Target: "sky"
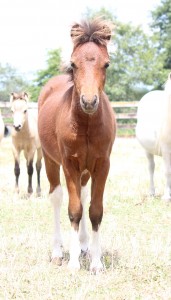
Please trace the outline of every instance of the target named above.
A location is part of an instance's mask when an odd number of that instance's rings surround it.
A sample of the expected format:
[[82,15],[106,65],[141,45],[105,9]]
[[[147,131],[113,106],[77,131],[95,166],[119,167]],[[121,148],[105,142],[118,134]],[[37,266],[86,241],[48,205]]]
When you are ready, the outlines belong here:
[[68,61],[72,50],[72,44],[70,38],[70,29],[73,22],[80,21],[87,8],[97,11],[102,7],[106,8],[121,21],[125,23],[130,22],[134,25],[142,25],[143,29],[148,31],[148,25],[150,22],[150,12],[156,8],[160,3],[160,0],[75,0],[0,0],[0,62],[3,66],[7,63],[16,68],[20,73],[27,77],[32,78],[38,70],[46,67],[47,52],[51,49],[61,48],[62,50],[64,61]]

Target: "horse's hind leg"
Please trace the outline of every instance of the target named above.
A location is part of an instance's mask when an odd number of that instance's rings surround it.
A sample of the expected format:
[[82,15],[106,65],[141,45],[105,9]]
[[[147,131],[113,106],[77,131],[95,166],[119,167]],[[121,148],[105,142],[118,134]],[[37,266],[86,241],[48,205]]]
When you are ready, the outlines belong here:
[[146,154],[148,161],[148,165],[150,180],[150,186],[149,193],[150,191],[150,196],[154,196],[155,194],[154,179],[154,172],[155,168],[154,155],[150,153],[146,152]]
[[82,214],[82,216],[81,220],[79,224],[79,238],[82,252],[85,253],[87,252],[88,248],[89,237],[86,224],[86,202],[88,194],[87,187],[87,185],[86,185],[90,177],[90,173],[87,171],[86,171],[82,174],[81,181],[81,201],[83,209]]
[[14,166],[15,182],[15,190],[18,194],[19,192],[19,184],[20,168],[20,152],[18,151],[17,150],[14,145],[13,143],[12,148],[12,149],[14,160]]
[[40,181],[40,173],[42,165],[41,161],[42,157],[42,151],[40,147],[38,150],[37,148],[37,160],[36,164],[37,178],[37,188],[36,190],[37,196],[40,196],[41,192]]
[[50,192],[49,190],[50,196],[50,200],[52,204],[54,211],[54,243],[52,255],[52,261],[59,265],[62,263],[62,256],[63,258],[62,249],[62,240],[60,226],[60,210],[62,202],[63,197],[63,193],[62,188],[60,182],[60,165],[59,165],[52,160],[44,153],[44,158],[45,162],[46,172],[50,185]]

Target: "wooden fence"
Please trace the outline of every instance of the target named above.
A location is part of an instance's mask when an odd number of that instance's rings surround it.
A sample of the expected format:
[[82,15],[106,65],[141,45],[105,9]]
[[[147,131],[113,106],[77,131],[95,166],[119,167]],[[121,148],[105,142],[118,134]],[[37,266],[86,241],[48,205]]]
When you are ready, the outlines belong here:
[[[125,129],[134,129],[136,124],[136,118],[138,103],[138,101],[129,101],[121,102],[123,101],[119,101],[115,102],[111,102],[112,108],[114,109],[116,116],[118,127],[118,128]],[[4,121],[6,125],[10,125],[11,123],[12,116],[10,108],[10,103],[8,102],[0,102],[0,107],[2,115],[3,115]],[[29,102],[29,108],[34,109],[38,108],[37,107],[37,103],[33,102]]]

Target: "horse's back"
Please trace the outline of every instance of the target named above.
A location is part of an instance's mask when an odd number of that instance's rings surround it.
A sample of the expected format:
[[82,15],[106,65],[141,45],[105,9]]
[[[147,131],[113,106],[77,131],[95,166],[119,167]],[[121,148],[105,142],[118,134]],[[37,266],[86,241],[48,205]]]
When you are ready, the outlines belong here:
[[163,104],[165,96],[165,92],[164,91],[156,90],[157,91],[152,91],[144,95],[141,99],[138,106],[137,115],[136,136],[139,141],[144,148],[149,152],[154,154],[158,154],[157,143],[158,136],[160,132],[162,117]]

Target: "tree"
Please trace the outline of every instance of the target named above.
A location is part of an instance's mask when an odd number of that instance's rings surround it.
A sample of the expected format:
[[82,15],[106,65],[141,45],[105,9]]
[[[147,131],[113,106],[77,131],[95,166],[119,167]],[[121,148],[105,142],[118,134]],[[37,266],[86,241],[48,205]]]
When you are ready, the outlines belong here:
[[120,22],[109,12],[103,8],[98,12],[92,12],[88,11],[89,17],[93,18],[97,16],[103,16],[103,18],[110,20],[114,25],[115,30],[112,38],[112,42],[109,46],[110,60],[110,66],[107,73],[106,91],[110,99],[115,101],[124,100],[137,100],[141,98],[141,96],[149,90],[161,85],[161,81],[163,84],[162,62],[158,55],[156,47],[157,43],[156,37],[145,34],[140,26],[133,26],[133,25]]
[[171,69],[171,45],[170,41],[171,33],[171,1],[169,0],[162,0],[160,5],[152,12],[153,21],[151,27],[158,40],[158,55],[162,56],[163,60],[163,66],[166,70]]
[[24,80],[22,75],[19,75],[17,70],[8,64],[7,63],[4,67],[1,63],[0,66],[0,101],[9,101],[10,93],[16,91],[14,92],[27,91],[29,88],[29,83],[28,83],[25,78]]
[[62,62],[61,55],[61,49],[52,49],[54,50],[50,50],[47,54],[47,68],[42,70],[39,70],[37,73],[36,80],[35,78],[34,83],[31,87],[29,91],[30,91],[33,101],[37,101],[41,89],[49,79],[56,75],[60,74],[61,72],[60,70]]
[[138,100],[145,93],[149,90],[159,86],[161,81],[163,84],[162,75],[162,63],[158,57],[156,49],[156,41],[155,37],[151,37],[145,34],[141,28],[142,27],[135,27],[130,24],[124,24],[115,20],[116,26],[116,32],[112,39],[113,43],[113,49],[110,53],[111,62],[110,67],[108,72],[108,76],[106,90],[112,100]]

